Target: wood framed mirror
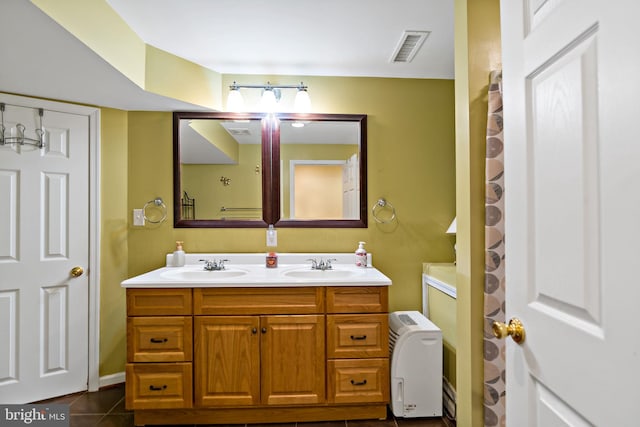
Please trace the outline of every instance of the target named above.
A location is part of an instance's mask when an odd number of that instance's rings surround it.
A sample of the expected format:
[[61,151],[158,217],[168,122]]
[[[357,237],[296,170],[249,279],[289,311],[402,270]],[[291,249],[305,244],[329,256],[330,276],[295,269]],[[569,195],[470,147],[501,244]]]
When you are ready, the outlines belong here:
[[366,182],[366,115],[233,113],[195,112],[175,112],[173,116],[174,146],[174,224],[175,228],[264,227],[273,224],[278,227],[367,227]]

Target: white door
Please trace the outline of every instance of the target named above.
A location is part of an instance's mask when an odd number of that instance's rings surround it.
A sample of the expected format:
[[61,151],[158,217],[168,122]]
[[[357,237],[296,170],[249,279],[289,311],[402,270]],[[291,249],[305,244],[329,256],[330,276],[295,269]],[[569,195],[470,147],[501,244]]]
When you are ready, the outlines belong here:
[[[87,116],[44,110],[42,119],[46,133],[46,147],[42,149],[17,144],[0,146],[0,403],[24,403],[87,389],[88,373],[88,286],[87,270],[89,261],[89,129]],[[39,123],[38,109],[7,105],[4,114],[5,135],[15,135],[18,122],[25,126],[27,136],[33,138]],[[80,276],[73,277],[71,272],[75,266],[85,270]]]
[[640,140],[639,134],[640,110],[640,37],[637,32],[640,2],[636,0],[501,0],[505,142],[507,318],[519,317],[527,334],[522,346],[509,339],[506,346],[507,419],[508,426],[638,426],[640,422],[640,329],[636,315],[640,301]]

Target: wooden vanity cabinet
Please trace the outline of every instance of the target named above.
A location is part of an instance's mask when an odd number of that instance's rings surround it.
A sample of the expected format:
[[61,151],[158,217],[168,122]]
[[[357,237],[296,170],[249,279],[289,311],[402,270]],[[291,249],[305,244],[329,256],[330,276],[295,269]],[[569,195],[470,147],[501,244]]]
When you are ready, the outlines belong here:
[[324,288],[302,288],[238,289],[203,288],[194,290],[196,331],[195,346],[196,359],[195,376],[195,403],[196,407],[245,405],[252,404],[279,405],[317,404],[325,402],[325,344]]
[[192,304],[191,289],[127,289],[127,351],[125,403],[127,409],[180,408],[189,408],[193,406],[192,364],[193,338],[192,317]]
[[327,289],[327,386],[329,403],[369,403],[376,402],[385,403],[389,401],[389,351],[388,328],[388,296],[386,287],[335,287]]
[[[378,418],[386,418],[389,389],[387,287],[300,287],[272,288],[247,288],[127,289],[128,314],[126,403],[128,409],[134,409],[134,424],[214,424],[313,421]],[[156,311],[148,306],[155,300],[162,305]],[[178,402],[175,395],[179,392],[182,399]],[[191,342],[185,338],[191,332]]]

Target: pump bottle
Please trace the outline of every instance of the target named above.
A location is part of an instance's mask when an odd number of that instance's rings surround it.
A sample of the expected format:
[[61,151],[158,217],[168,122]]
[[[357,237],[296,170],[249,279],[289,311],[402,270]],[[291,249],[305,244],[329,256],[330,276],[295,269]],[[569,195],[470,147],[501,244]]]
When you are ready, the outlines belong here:
[[355,262],[356,266],[361,267],[367,267],[367,253],[363,246],[366,242],[361,241],[356,251],[355,252]]
[[176,249],[173,254],[172,262],[174,267],[181,267],[185,265],[185,253],[182,246],[183,242],[181,241],[176,241]]

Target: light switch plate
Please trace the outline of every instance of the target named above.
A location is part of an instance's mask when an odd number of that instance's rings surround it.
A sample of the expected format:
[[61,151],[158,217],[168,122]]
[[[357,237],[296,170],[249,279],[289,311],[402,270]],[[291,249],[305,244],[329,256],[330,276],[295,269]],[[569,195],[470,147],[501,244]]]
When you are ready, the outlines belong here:
[[133,209],[133,225],[136,226],[144,226],[145,224],[144,213],[143,209]]

